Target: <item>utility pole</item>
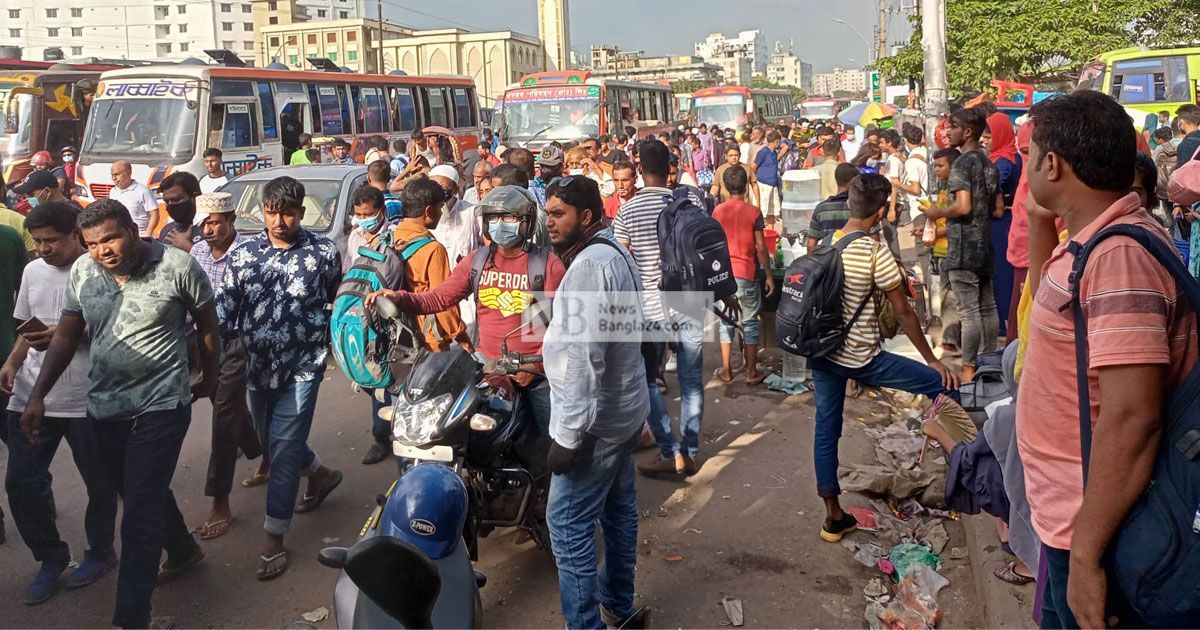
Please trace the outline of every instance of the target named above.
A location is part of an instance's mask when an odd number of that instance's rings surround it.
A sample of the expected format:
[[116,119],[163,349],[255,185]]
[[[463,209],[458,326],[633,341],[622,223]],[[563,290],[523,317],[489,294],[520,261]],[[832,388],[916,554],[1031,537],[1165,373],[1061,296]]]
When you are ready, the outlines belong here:
[[384,26],[382,8],[382,0],[377,0],[378,33],[377,50],[377,73],[381,75],[386,74],[384,64],[384,53],[383,48],[384,30]]
[[876,29],[876,37],[874,59],[873,63],[878,63],[878,61],[887,55],[886,43],[887,39],[887,14],[889,10],[887,0],[877,0],[878,14],[878,23]]
[[948,112],[947,96],[946,47],[946,0],[921,0],[922,45],[924,56],[924,106],[926,137],[930,147],[934,146],[934,134],[940,118]]

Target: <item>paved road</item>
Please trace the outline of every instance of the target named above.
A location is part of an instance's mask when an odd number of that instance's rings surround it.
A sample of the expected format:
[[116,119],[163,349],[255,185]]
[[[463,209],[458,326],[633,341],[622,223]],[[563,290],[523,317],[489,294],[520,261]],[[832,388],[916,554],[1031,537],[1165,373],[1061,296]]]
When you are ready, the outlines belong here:
[[[816,535],[823,516],[812,471],[812,395],[790,397],[758,387],[709,383],[703,439],[704,470],[685,484],[640,479],[638,500],[641,508],[638,600],[655,608],[654,627],[718,627],[725,619],[718,602],[726,595],[743,599],[747,627],[865,627],[861,587],[876,573],[856,564],[842,546],[822,543]],[[228,535],[203,544],[209,559],[194,573],[157,590],[154,614],[174,617],[180,627],[283,627],[308,611],[330,604],[336,575],[314,560],[324,538],[350,543],[369,512],[375,493],[385,491],[396,470],[386,463],[364,468],[358,461],[369,442],[367,397],[353,394],[339,374],[331,371],[323,386],[311,443],[327,463],[346,472],[346,481],[315,514],[297,515],[287,543],[293,554],[292,568],[283,577],[264,584],[254,579],[266,490],[236,487],[232,499],[236,519]],[[485,622],[490,627],[561,627],[556,577],[546,557],[529,543],[517,546],[511,532],[499,532],[482,542],[480,569],[490,577],[484,592]],[[79,592],[64,592],[39,607],[27,608],[19,603],[20,590],[37,568],[10,524],[10,540],[0,550],[0,617],[5,627],[108,627],[116,581],[112,577]],[[200,524],[209,506],[202,495],[209,440],[208,406],[198,403],[173,486],[189,524]],[[82,552],[82,490],[64,447],[53,466],[60,526],[77,556]],[[960,560],[942,571],[953,583],[942,594],[946,610],[945,627],[971,627],[980,624],[969,563]],[[854,422],[847,422],[842,459],[871,460],[871,447]],[[851,401],[846,418],[869,413],[868,402]],[[950,524],[951,546],[963,546],[962,529]],[[720,354],[712,346],[706,354],[709,373]],[[241,461],[237,479],[246,477],[254,464]],[[779,370],[779,352],[771,350],[768,364]],[[669,404],[678,394],[672,377]],[[316,625],[333,627],[332,618]]]

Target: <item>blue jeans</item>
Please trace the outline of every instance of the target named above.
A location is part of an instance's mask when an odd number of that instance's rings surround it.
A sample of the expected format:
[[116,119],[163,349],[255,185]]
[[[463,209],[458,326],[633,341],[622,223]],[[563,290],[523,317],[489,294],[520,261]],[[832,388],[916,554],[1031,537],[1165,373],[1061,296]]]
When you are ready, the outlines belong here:
[[[1070,567],[1070,551],[1057,549],[1043,544],[1047,565],[1047,577],[1043,589],[1043,602],[1041,628],[1048,629],[1078,629],[1079,625],[1067,601],[1067,591]],[[1110,576],[1107,592],[1105,616],[1117,616],[1119,621],[1117,628],[1139,628],[1147,626],[1128,606],[1124,597],[1112,581]]]
[[372,435],[377,444],[390,447],[391,443],[392,427],[389,423],[383,420],[379,417],[379,413],[383,408],[392,406],[393,398],[390,394],[384,394],[385,402],[381,403],[371,392]]
[[[552,476],[547,512],[552,547],[558,567],[561,606],[569,629],[601,629],[606,627],[601,619],[598,604],[622,618],[630,616],[634,611],[634,583],[637,554],[638,526],[633,451],[637,438],[636,433],[629,441],[618,444],[587,437],[584,446],[591,449],[590,456],[572,473]],[[598,518],[603,536],[605,560],[603,570],[598,570],[595,529]]]
[[287,533],[293,515],[301,477],[311,475],[321,468],[320,458],[307,446],[320,384],[320,374],[316,380],[289,383],[286,387],[272,390],[250,390],[250,408],[260,434],[268,436],[266,448],[270,455],[271,472],[267,490],[267,502],[264,528],[269,534],[282,535]]
[[678,332],[675,346],[677,361],[677,374],[681,395],[680,428],[682,436],[678,438],[673,431],[661,397],[656,395],[656,387],[650,387],[651,412],[648,423],[663,456],[670,457],[681,452],[693,459],[699,452],[699,439],[704,402],[703,355],[703,325],[698,320],[676,312],[671,312],[672,324]]
[[517,391],[524,399],[524,404],[539,431],[541,436],[549,436],[549,428],[551,412],[551,405],[550,386],[548,380],[544,377],[535,377],[531,384],[525,387],[517,386]]
[[814,459],[819,496],[826,498],[837,497],[841,492],[837,477],[838,461],[838,444],[842,431],[846,381],[852,378],[864,386],[885,387],[927,396],[932,399],[944,392],[957,398],[957,394],[944,388],[941,377],[937,371],[917,361],[886,352],[881,352],[866,365],[858,368],[848,368],[824,359],[809,359],[814,384],[815,418]]
[[[760,330],[758,314],[761,306],[761,289],[758,281],[736,278],[737,287],[736,296],[741,306],[743,320],[740,322],[745,343],[755,345],[759,344],[760,336]],[[725,344],[732,344],[735,330],[733,326],[722,324],[720,328],[720,343]]]

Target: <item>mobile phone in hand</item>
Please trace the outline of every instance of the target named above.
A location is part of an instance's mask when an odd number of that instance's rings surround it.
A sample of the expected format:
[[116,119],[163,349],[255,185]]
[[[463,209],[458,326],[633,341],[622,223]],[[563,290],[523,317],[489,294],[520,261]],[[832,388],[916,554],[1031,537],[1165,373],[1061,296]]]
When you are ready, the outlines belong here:
[[23,336],[34,333],[44,332],[49,327],[36,317],[31,317],[31,318],[22,323],[15,331]]

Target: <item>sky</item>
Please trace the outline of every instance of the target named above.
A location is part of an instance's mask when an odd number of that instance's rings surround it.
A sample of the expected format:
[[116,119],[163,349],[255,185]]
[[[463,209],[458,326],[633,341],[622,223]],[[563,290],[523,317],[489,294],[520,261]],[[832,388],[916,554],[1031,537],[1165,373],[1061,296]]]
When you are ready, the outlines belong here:
[[[849,27],[831,20],[844,19],[870,42],[876,21],[876,0],[645,0],[569,0],[570,36],[572,47],[587,58],[590,44],[615,44],[624,50],[643,50],[647,55],[694,54],[694,44],[713,31],[733,35],[742,30],[763,29],[769,49],[779,40],[787,47],[789,40],[794,42],[793,52],[822,73],[837,67],[860,67],[867,62],[868,47]],[[385,20],[419,28],[455,26],[472,30],[511,30],[537,36],[537,0],[383,0]],[[888,42],[906,39],[911,29],[901,14],[892,16]],[[374,15],[374,2],[366,1],[368,12]]]

